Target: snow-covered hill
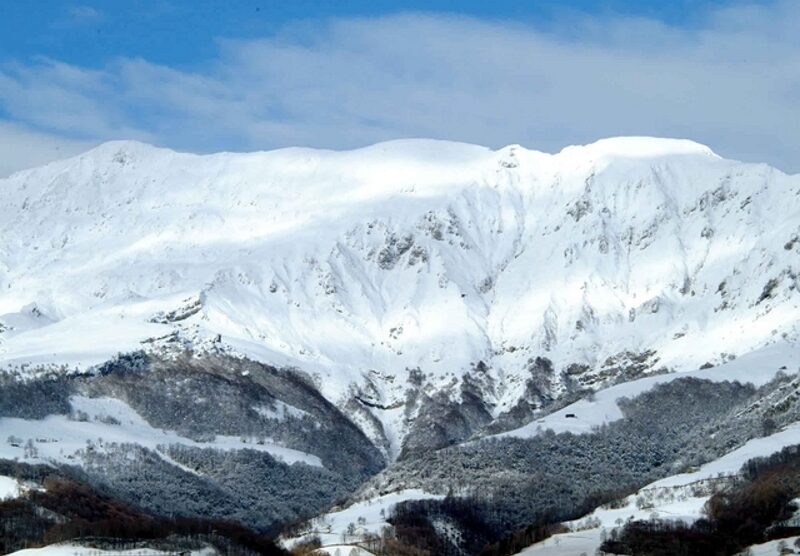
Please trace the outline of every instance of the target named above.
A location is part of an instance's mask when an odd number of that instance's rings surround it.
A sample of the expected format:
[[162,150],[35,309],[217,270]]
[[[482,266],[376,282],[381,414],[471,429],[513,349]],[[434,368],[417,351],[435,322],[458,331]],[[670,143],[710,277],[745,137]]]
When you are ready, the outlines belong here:
[[702,145],[682,140],[616,137],[551,155],[513,146],[494,151],[477,146],[426,140],[397,141],[348,152],[293,149],[247,154],[190,155],[130,142],[109,142],[83,155],[0,180],[0,366],[48,363],[86,368],[119,352],[165,345],[211,346],[280,366],[294,366],[313,376],[320,392],[352,416],[389,456],[397,456],[422,406],[418,398],[478,399],[479,413],[466,428],[518,411],[524,421],[530,411],[567,392],[658,369],[689,370],[708,362],[716,363],[798,335],[800,250],[800,176],[788,176],[767,166],[724,160]]
[[[738,474],[745,463],[754,458],[769,456],[785,447],[800,444],[800,425],[796,424],[775,434],[762,438],[753,439],[737,449],[691,472],[675,475],[653,482],[615,504],[615,508],[602,507],[578,520],[565,524],[569,531],[549,538],[521,552],[519,556],[569,556],[582,553],[591,554],[597,552],[605,534],[630,520],[666,519],[679,520],[689,523],[704,517],[703,507],[715,491],[725,485]],[[758,551],[757,554],[780,554],[774,541],[771,551]]]

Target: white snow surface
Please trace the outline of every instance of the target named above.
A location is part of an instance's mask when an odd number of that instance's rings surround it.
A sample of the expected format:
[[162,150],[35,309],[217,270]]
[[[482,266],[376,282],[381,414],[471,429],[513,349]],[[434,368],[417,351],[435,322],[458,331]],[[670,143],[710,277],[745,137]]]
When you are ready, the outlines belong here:
[[[10,553],[10,556],[168,556],[176,553],[150,549],[112,550],[104,550],[68,543],[51,545],[40,548],[26,549]],[[214,556],[219,553],[213,548],[200,549],[187,552],[190,556]]]
[[618,403],[619,398],[634,398],[658,385],[682,378],[696,378],[714,382],[729,381],[737,381],[760,386],[767,383],[780,372],[795,373],[800,371],[800,344],[787,342],[772,345],[756,350],[741,357],[712,368],[658,375],[623,383],[598,391],[591,400],[582,399],[559,410],[527,424],[519,428],[493,435],[497,437],[509,436],[524,438],[534,436],[540,431],[551,430],[557,433],[570,432],[574,434],[587,433],[602,425],[624,417]]
[[11,477],[0,476],[0,501],[15,498],[19,496],[21,490],[21,486],[17,480]]
[[[783,539],[775,540],[749,547],[749,552],[741,556],[782,556],[788,554],[796,554],[800,553],[800,549],[794,544],[800,540],[800,537],[790,537]],[[789,552],[781,552],[785,549],[792,550]]]
[[311,556],[371,556],[374,554],[361,547],[354,545],[341,544],[337,545],[331,545],[311,552]]
[[[390,515],[394,506],[401,502],[413,500],[436,499],[442,499],[444,496],[431,494],[419,489],[407,489],[401,491],[385,494],[368,500],[360,501],[342,509],[336,508],[307,522],[305,531],[295,537],[278,539],[286,548],[290,548],[300,541],[311,537],[319,536],[323,549],[345,546],[347,541],[352,542],[362,540],[364,535],[368,533],[380,535],[383,529],[391,526],[386,520]],[[355,525],[355,535],[351,538],[343,537],[347,532],[348,527],[351,523]]]
[[[549,154],[512,146],[494,151],[479,146],[430,140],[394,141],[344,153],[296,148],[247,154],[192,155],[132,142],[108,142],[80,156],[0,179],[0,362],[1,366],[55,364],[84,369],[121,352],[145,347],[174,332],[199,347],[220,335],[225,349],[273,364],[296,366],[314,375],[324,396],[339,404],[367,381],[376,403],[393,408],[404,402],[409,369],[421,369],[429,390],[449,389],[480,360],[488,366],[487,394],[497,415],[513,406],[522,394],[532,358],[547,356],[558,371],[575,362],[599,371],[610,356],[655,350],[659,365],[683,371],[798,336],[800,176],[789,176],[767,166],[726,160],[692,141],[630,137],[610,139]],[[404,434],[401,412],[378,412],[395,451]]]

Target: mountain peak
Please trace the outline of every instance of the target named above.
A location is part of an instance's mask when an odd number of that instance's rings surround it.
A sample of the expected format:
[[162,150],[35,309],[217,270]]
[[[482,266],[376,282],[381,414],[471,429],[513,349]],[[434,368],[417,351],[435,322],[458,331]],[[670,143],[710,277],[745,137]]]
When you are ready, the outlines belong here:
[[93,160],[101,163],[109,160],[119,163],[126,160],[136,159],[144,157],[147,158],[157,153],[164,154],[176,154],[176,151],[168,148],[160,147],[145,142],[134,140],[112,140],[104,142],[76,157],[79,160]]
[[[381,142],[359,148],[338,150],[297,148],[287,148],[247,153],[213,153],[245,156],[250,154],[273,155],[293,153],[305,156],[311,154],[339,156],[356,156],[364,162],[408,161],[448,163],[460,163],[467,162],[491,153],[491,149],[480,145],[455,141],[417,138],[407,138]],[[502,153],[520,151],[550,156],[590,159],[605,158],[655,158],[669,156],[699,155],[720,158],[710,147],[691,140],[640,136],[621,136],[601,139],[589,144],[567,146],[557,153],[550,154],[516,144],[506,146],[493,152]],[[83,159],[87,157],[100,160],[109,159],[116,160],[158,153],[165,154],[176,154],[180,152],[134,140],[113,140],[102,143],[76,158]]]
[[640,136],[621,136],[602,139],[589,144],[570,146],[563,149],[558,155],[587,156],[602,158],[645,158],[671,156],[701,155],[719,158],[709,147],[691,140]]

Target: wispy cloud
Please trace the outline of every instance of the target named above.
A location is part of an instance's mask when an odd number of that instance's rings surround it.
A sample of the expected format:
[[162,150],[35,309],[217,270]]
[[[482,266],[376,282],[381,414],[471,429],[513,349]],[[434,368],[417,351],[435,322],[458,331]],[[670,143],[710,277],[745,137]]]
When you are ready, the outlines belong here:
[[283,28],[279,33],[257,40],[219,40],[219,56],[193,72],[157,65],[141,59],[118,59],[99,70],[66,65],[54,60],[0,67],[0,106],[16,120],[49,132],[91,140],[134,137],[173,147],[203,151],[221,149],[259,149],[293,145],[345,148],[397,137],[421,136],[459,140],[494,146],[517,143],[547,151],[605,136],[633,134],[688,137],[708,144],[725,156],[769,162],[789,171],[800,171],[800,41],[800,13],[794,0],[767,5],[740,5],[714,11],[700,27],[678,28],[647,20],[618,17],[594,18],[574,15],[547,30],[506,22],[426,14],[413,14],[307,22]]
[[93,7],[85,5],[76,5],[70,7],[68,11],[71,21],[75,23],[81,23],[102,21],[101,20],[105,18],[102,12]]
[[45,133],[33,131],[23,126],[0,120],[0,179],[20,170],[45,164],[51,161],[72,156],[84,151],[95,145],[91,142],[71,140]]

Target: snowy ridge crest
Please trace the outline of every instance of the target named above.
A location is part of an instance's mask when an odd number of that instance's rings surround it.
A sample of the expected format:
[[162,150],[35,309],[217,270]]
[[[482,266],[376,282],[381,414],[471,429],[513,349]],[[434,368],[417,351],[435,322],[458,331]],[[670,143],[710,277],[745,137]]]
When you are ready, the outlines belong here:
[[406,435],[410,388],[456,399],[474,389],[493,418],[513,410],[523,398],[534,404],[573,388],[596,388],[626,373],[695,369],[705,362],[718,363],[778,341],[797,338],[800,179],[765,166],[725,160],[693,141],[626,137],[565,149],[553,155],[511,146],[495,151],[480,146],[429,140],[394,141],[346,152],[291,148],[262,153],[191,155],[127,141],[106,143],[83,155],[0,179],[0,364],[51,363],[84,367],[102,362],[117,352],[140,349],[177,336],[190,345],[212,344],[274,365],[298,367],[315,378],[325,396],[343,407],[355,394],[381,423],[390,445]]

